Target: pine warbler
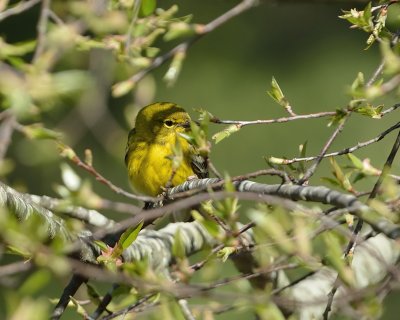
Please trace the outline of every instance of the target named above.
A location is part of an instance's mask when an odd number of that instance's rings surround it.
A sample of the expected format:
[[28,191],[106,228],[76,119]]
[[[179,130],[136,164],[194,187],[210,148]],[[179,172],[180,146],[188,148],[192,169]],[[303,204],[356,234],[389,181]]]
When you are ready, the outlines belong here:
[[[140,110],[136,118],[135,127],[130,131],[126,150],[125,161],[127,168],[130,181],[133,187],[136,191],[146,195],[153,196],[161,194],[166,186],[175,186],[182,183],[192,176],[200,178],[203,178],[208,176],[204,159],[197,153],[195,147],[179,134],[190,131],[190,117],[184,109],[174,103],[166,102],[159,102],[147,106]],[[173,149],[177,142],[180,146],[182,156],[178,166],[173,169],[172,159],[173,155]]]

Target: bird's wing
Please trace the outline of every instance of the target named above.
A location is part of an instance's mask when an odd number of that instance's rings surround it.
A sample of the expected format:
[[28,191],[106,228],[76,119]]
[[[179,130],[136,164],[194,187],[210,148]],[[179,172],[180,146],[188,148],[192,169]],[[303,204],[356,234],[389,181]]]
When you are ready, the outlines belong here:
[[135,128],[134,128],[130,130],[128,137],[127,145],[125,151],[125,161],[126,165],[128,165],[129,151],[131,146],[133,142],[134,136],[136,132]]
[[210,177],[209,176],[207,160],[202,156],[199,154],[193,154],[192,157],[191,161],[191,165],[192,169],[199,179],[206,178]]

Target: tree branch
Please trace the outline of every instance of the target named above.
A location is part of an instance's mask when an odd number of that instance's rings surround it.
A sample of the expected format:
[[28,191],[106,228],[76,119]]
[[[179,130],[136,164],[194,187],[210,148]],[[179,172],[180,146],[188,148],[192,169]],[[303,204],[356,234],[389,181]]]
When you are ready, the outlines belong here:
[[0,22],[11,16],[20,14],[21,13],[29,9],[41,1],[43,0],[30,0],[28,1],[21,1],[16,5],[2,12],[0,12]]

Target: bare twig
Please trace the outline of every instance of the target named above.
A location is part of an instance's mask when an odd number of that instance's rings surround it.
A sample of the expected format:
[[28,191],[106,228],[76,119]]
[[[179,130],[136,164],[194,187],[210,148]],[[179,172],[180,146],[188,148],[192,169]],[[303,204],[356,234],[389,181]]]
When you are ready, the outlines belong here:
[[178,305],[179,305],[183,315],[184,315],[185,320],[196,320],[189,307],[188,303],[186,299],[179,299],[178,301]]
[[[160,199],[152,197],[142,196],[130,193],[115,185],[110,181],[103,176],[98,172],[96,170],[93,166],[88,164],[84,162],[74,153],[74,154],[68,157],[73,163],[82,168],[94,176],[96,180],[104,184],[116,193],[132,199],[144,201],[149,202],[156,202],[160,200]],[[61,150],[72,150],[71,148],[61,144]]]
[[[399,149],[400,145],[400,130],[398,135],[382,170],[380,175],[371,192],[369,195],[367,202],[375,198],[382,183],[384,179],[387,175],[390,170],[395,157]],[[354,236],[352,240],[349,243],[347,247],[345,252],[345,256],[349,255],[354,249],[356,239],[355,239],[361,230],[363,225],[363,220],[360,218],[353,232]]]
[[397,75],[395,76],[386,82],[382,84],[379,88],[380,93],[383,95],[388,93],[396,89],[397,89],[400,84],[400,75]]
[[60,318],[65,310],[70,300],[70,297],[75,295],[76,292],[83,283],[87,281],[87,278],[74,274],[71,279],[67,286],[65,288],[60,299],[55,308],[51,316],[51,320],[55,320],[60,319]]
[[30,0],[28,1],[21,1],[16,5],[13,7],[2,12],[0,12],[0,22],[5,19],[11,16],[20,14],[21,13],[28,10],[35,5],[41,1],[43,0]]
[[338,135],[343,129],[347,119],[348,119],[351,113],[349,111],[342,119],[341,123],[338,126],[323,147],[320,153],[313,164],[308,169],[305,173],[303,177],[298,181],[298,184],[303,184],[309,180],[310,178],[314,173],[329,148]]
[[331,117],[336,115],[336,112],[331,111],[333,112],[327,111],[329,112],[323,112],[311,114],[298,115],[289,117],[283,117],[274,119],[258,120],[240,121],[242,120],[223,120],[216,118],[215,117],[210,119],[211,122],[218,124],[234,124],[240,126],[238,127],[243,127],[248,125],[267,124],[280,123],[284,123],[297,120],[308,119],[312,119],[326,117]]
[[[399,128],[400,128],[400,122],[399,122],[384,131],[374,138],[366,141],[357,143],[357,145],[343,149],[339,151],[328,153],[323,156],[324,158],[329,157],[342,155],[350,153],[352,153],[357,150],[377,142],[381,140],[387,135],[393,131]],[[298,158],[287,159],[283,159],[281,164],[287,165],[288,164],[305,161],[305,162],[314,160],[318,158],[318,156],[312,156],[308,157]]]
[[113,201],[106,199],[101,199],[101,202],[97,208],[98,209],[109,209],[120,212],[121,213],[126,213],[132,215],[139,214],[142,210],[142,208],[129,203],[119,202]]
[[36,48],[35,50],[32,62],[35,63],[42,53],[43,53],[45,45],[45,40],[47,28],[48,20],[50,9],[50,4],[51,0],[42,0],[42,5],[39,20],[37,27],[37,33],[38,31]]
[[106,316],[101,318],[101,320],[108,320],[113,319],[121,315],[125,315],[130,312],[134,311],[134,310],[142,305],[147,302],[157,294],[155,293],[151,293],[140,299],[135,303],[134,304],[123,309]]
[[100,303],[95,311],[92,313],[91,318],[92,319],[98,319],[101,315],[106,309],[109,303],[111,302],[113,293],[119,286],[118,284],[113,284],[113,285],[110,291],[102,298]]
[[2,124],[1,122],[0,129],[0,162],[3,160],[10,144],[13,131],[14,131],[15,117],[13,114],[7,112],[7,113],[3,115]]
[[20,261],[0,266],[0,278],[3,278],[12,275],[16,274],[20,274],[23,272],[30,270],[33,266],[33,264],[29,260],[27,261]]
[[371,77],[366,84],[367,87],[370,87],[376,80],[381,73],[382,73],[385,63],[386,62],[382,61],[377,68]]
[[384,116],[389,113],[393,112],[394,111],[398,108],[400,107],[400,106],[399,102],[398,104],[396,104],[389,108],[381,112],[381,115]]
[[65,26],[65,24],[63,20],[52,10],[49,10],[48,12],[49,18],[50,18],[56,23],[60,26]]
[[[381,173],[370,194],[368,198],[368,201],[375,198],[381,185],[383,181],[390,169],[400,146],[400,130],[393,146],[384,166]],[[357,241],[358,236],[363,226],[364,219],[359,218],[359,219],[355,227],[351,238],[345,250],[344,254],[345,258],[353,254]],[[329,298],[325,309],[323,315],[324,320],[327,320],[331,309],[334,297],[341,283],[338,275],[333,287],[329,293]]]
[[211,162],[210,158],[207,158],[207,166],[214,175],[218,178],[222,179],[222,175],[221,174],[214,165],[212,161]]
[[[194,271],[200,270],[214,255],[225,247],[225,244],[221,244],[213,248],[209,255],[204,259],[190,266],[190,268]],[[248,230],[255,226],[255,222],[251,222],[245,225],[235,232],[231,234],[234,238],[239,236]]]
[[126,35],[125,48],[125,53],[129,55],[129,52],[132,39],[132,33],[134,29],[135,24],[138,16],[139,10],[141,6],[142,0],[136,0],[133,5],[132,16],[130,24]]

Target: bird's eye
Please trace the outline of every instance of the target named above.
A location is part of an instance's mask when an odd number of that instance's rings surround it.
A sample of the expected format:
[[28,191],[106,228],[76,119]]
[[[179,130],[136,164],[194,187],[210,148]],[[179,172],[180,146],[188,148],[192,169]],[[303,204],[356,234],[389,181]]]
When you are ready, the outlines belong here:
[[173,126],[173,124],[174,124],[172,120],[166,120],[165,122],[164,120],[164,125],[169,128]]

